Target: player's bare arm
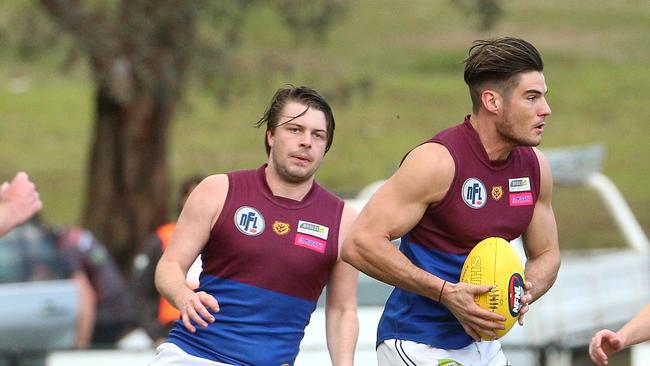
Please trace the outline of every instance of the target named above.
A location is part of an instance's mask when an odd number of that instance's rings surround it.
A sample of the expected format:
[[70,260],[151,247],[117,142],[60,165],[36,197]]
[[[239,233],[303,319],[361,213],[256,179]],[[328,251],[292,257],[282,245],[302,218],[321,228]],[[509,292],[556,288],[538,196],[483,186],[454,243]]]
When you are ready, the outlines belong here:
[[351,226],[359,213],[347,203],[343,210],[339,232],[339,258],[331,273],[327,287],[326,314],[326,321],[327,343],[332,365],[353,365],[354,356],[358,335],[357,300],[356,293],[358,278],[358,271],[347,263],[341,260],[340,255],[344,240],[348,233]]
[[635,317],[623,326],[618,332],[614,332],[604,329],[596,333],[591,340],[589,347],[589,354],[593,362],[599,365],[608,365],[608,360],[610,355],[630,346],[646,341],[650,340],[650,304],[647,304]]
[[523,239],[527,260],[525,268],[526,286],[526,295],[521,299],[524,304],[520,312],[520,323],[523,324],[523,316],[528,310],[528,306],[548,291],[555,281],[560,265],[560,253],[556,222],[551,202],[552,198],[552,189],[553,183],[550,168],[544,156],[539,150],[535,149],[540,166],[540,191],[531,222],[523,235]]
[[77,270],[72,274],[72,278],[79,292],[79,310],[76,331],[75,348],[80,349],[85,349],[90,346],[97,314],[96,294],[86,274],[82,270]]
[[228,177],[224,175],[213,175],[202,181],[192,192],[189,196],[178,220],[175,231],[169,244],[161,257],[156,270],[156,286],[160,292],[167,300],[181,311],[181,319],[186,328],[192,332],[196,331],[191,320],[202,326],[207,328],[208,322],[213,322],[214,318],[208,310],[219,311],[218,301],[213,297],[202,291],[196,293],[187,285],[186,276],[191,265],[200,253],[208,239],[212,228],[217,220],[223,206],[228,189]]
[[411,151],[398,170],[371,198],[353,226],[343,248],[343,258],[360,270],[379,280],[443,303],[448,307],[461,323],[468,334],[476,340],[480,340],[479,332],[487,335],[496,336],[492,329],[504,327],[499,321],[506,320],[499,315],[480,308],[473,301],[474,293],[488,292],[491,287],[447,283],[443,290],[443,280],[417,267],[396,248],[389,241],[405,234],[419,222],[427,208],[443,199],[449,188],[454,176],[455,168],[453,159],[445,147],[434,143],[428,143],[420,146]]

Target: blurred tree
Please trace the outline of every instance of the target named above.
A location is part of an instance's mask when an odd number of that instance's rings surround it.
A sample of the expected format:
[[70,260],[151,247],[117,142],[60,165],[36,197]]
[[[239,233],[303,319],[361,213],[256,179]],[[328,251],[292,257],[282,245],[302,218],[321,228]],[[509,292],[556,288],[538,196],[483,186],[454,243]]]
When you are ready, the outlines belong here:
[[478,15],[479,19],[478,29],[482,31],[488,31],[492,29],[503,15],[504,11],[501,5],[502,1],[500,0],[450,0],[451,4],[460,8],[465,13]]
[[[333,21],[343,14],[345,6],[341,0],[262,1],[258,0],[85,0],[38,0],[55,24],[72,40],[69,60],[82,57],[88,60],[95,85],[95,123],[89,160],[86,198],[82,224],[94,232],[109,249],[124,272],[128,270],[137,245],[158,225],[166,221],[169,193],[169,177],[167,157],[169,127],[192,72],[223,101],[228,97],[229,82],[235,75],[234,60],[229,56],[241,41],[240,34],[248,14],[256,7],[267,6],[277,11],[297,39],[308,36],[323,40]],[[23,46],[21,52],[27,54],[44,46],[43,37],[33,37],[38,33],[53,37],[52,26],[42,26],[28,14],[35,8],[24,6],[26,18],[21,21],[26,39],[17,42]]]

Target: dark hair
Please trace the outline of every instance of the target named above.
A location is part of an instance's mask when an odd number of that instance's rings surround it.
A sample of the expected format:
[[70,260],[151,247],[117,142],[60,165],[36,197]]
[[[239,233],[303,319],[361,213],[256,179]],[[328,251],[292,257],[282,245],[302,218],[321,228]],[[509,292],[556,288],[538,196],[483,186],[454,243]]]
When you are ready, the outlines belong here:
[[[255,124],[258,128],[266,124],[266,131],[273,132],[278,125],[280,112],[289,101],[297,102],[307,107],[301,114],[291,117],[292,120],[305,114],[309,108],[313,108],[324,113],[326,119],[327,141],[325,153],[329,150],[334,138],[335,121],[332,111],[329,105],[321,95],[315,90],[305,86],[295,87],[290,85],[277,90],[263,116]],[[264,141],[267,155],[271,152],[265,132]]]
[[543,71],[543,61],[537,49],[527,41],[512,36],[494,39],[474,41],[468,53],[468,57],[463,61],[465,65],[464,80],[469,87],[474,111],[475,113],[481,104],[481,94],[489,84],[500,89],[506,98],[510,89],[518,83],[520,73],[531,71]]

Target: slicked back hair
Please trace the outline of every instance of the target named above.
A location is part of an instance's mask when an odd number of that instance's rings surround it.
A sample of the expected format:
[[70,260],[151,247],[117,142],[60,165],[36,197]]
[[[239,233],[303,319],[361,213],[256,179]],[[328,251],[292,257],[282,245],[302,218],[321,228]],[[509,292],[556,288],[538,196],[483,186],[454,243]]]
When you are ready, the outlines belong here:
[[[266,124],[266,131],[270,131],[273,133],[278,126],[279,120],[281,116],[280,113],[286,104],[291,101],[299,103],[306,107],[304,111],[298,115],[292,116],[288,122],[305,114],[310,107],[324,113],[326,121],[327,141],[325,152],[329,151],[331,145],[333,141],[335,126],[335,120],[331,109],[329,105],[319,93],[313,89],[305,86],[295,87],[290,85],[286,87],[278,89],[272,99],[264,114],[256,123],[256,127],[260,127]],[[265,132],[264,140],[267,155],[270,154],[270,148]]]
[[536,48],[527,41],[512,37],[505,37],[493,39],[475,41],[469,50],[468,56],[464,61],[465,66],[464,79],[469,88],[474,113],[478,112],[481,103],[481,94],[485,89],[494,88],[507,99],[510,91],[518,83],[520,74],[525,72],[536,71],[542,72],[544,66],[541,56]]

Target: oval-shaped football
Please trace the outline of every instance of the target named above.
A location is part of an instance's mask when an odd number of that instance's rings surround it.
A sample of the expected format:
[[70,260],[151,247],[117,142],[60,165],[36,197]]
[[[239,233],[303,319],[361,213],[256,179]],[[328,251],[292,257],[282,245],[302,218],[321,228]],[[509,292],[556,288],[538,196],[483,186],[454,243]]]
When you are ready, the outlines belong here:
[[[477,285],[494,285],[493,289],[487,293],[475,297],[475,301],[480,307],[499,314],[506,318],[504,330],[495,330],[499,339],[503,337],[512,327],[518,318],[521,307],[521,299],[524,293],[524,283],[525,279],[523,266],[517,253],[507,240],[496,237],[489,237],[478,243],[468,255],[462,269],[460,281],[466,283]],[[483,339],[489,338],[481,334]]]

